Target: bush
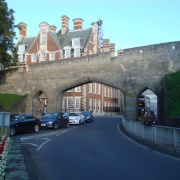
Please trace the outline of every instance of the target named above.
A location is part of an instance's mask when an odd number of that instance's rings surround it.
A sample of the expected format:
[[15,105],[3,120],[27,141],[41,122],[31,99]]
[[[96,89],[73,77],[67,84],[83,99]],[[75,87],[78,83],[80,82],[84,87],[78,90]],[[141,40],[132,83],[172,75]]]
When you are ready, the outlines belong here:
[[167,116],[180,116],[180,71],[178,71],[178,72],[170,74],[165,76],[165,87],[166,85],[168,95],[167,100],[167,107],[168,111],[167,112]]

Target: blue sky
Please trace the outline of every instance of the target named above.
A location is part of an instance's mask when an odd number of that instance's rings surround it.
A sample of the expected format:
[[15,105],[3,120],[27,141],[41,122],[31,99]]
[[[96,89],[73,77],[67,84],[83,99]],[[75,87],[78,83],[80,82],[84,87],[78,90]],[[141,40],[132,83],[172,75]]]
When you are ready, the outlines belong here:
[[[141,0],[128,0],[124,1],[118,0],[93,0],[89,1],[81,0],[52,0],[48,1],[40,0],[6,0],[8,7],[14,10],[15,24],[22,22],[27,23],[27,36],[33,36],[38,34],[39,28],[39,24],[44,21],[57,27],[58,31],[61,27],[61,16],[65,15],[69,17],[69,28],[73,30],[73,18],[83,18],[83,28],[90,28],[92,22],[96,22],[100,17],[103,21],[103,25],[104,39],[109,38],[111,43],[115,43],[116,50],[154,44],[176,41],[180,41],[180,0],[147,0],[149,1]],[[17,30],[17,37],[19,33]]]

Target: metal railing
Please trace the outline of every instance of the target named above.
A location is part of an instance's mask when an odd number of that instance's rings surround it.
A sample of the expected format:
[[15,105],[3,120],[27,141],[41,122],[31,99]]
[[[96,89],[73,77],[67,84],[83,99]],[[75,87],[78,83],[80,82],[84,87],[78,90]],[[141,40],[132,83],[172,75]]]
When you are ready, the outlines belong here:
[[123,126],[126,130],[127,131],[133,135],[143,140],[154,144],[162,147],[165,149],[170,150],[174,152],[180,153],[180,128],[176,128],[163,126],[154,125],[150,126],[144,125],[140,122],[132,120],[127,120],[124,118],[122,118],[122,124]]

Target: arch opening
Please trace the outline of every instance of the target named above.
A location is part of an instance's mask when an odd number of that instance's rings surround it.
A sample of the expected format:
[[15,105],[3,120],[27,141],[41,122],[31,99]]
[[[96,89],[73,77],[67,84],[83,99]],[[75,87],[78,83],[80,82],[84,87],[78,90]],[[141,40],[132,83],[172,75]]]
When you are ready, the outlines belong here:
[[153,124],[157,124],[159,123],[157,118],[158,116],[158,112],[157,107],[158,109],[157,103],[158,105],[158,99],[155,93],[151,90],[147,88],[138,96],[138,117],[139,121],[140,121],[149,125]]
[[47,112],[48,97],[47,97],[46,93],[40,90],[37,92],[36,92],[32,99],[32,113],[37,116],[40,117],[41,117],[43,113]]
[[61,107],[62,111],[62,112],[83,111],[88,111],[93,113],[94,114],[115,114],[119,114],[124,112],[124,93],[119,89],[111,85],[108,85],[104,83],[100,83],[100,81],[89,81],[87,82],[86,82],[74,84],[72,86],[66,87],[66,89],[59,91],[58,96],[58,103],[57,107]]

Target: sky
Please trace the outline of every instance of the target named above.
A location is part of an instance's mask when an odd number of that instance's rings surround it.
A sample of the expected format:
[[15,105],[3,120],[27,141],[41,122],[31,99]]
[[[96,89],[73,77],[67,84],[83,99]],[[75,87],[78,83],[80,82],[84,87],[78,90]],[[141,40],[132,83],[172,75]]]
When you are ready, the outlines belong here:
[[[122,49],[169,42],[180,40],[180,0],[128,0],[124,1],[118,0],[92,0],[88,1],[84,0],[35,0],[4,0],[8,3],[8,8],[14,10],[15,24],[22,22],[27,23],[27,36],[34,36],[38,34],[39,30],[39,24],[44,21],[57,27],[57,31],[59,31],[61,27],[61,16],[65,15],[69,17],[69,26],[70,30],[73,30],[73,19],[78,18],[83,18],[83,29],[91,28],[91,23],[99,20],[100,18],[103,22],[102,28],[103,30],[103,39],[110,39],[110,43],[115,43],[115,51]],[[15,29],[17,37],[19,36],[19,31]]]

